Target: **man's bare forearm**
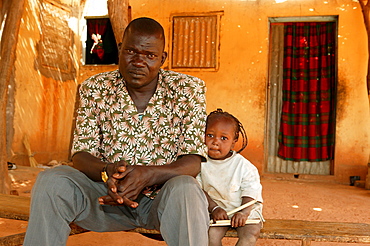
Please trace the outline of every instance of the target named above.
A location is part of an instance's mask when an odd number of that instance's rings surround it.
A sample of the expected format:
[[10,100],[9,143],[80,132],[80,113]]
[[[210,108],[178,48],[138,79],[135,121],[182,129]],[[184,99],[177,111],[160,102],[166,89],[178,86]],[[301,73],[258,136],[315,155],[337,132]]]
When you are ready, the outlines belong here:
[[91,155],[90,153],[86,152],[76,152],[72,158],[73,163],[74,167],[85,174],[91,179],[94,181],[102,181],[101,178],[101,171],[106,163]]
[[152,184],[162,184],[166,182],[168,180],[176,176],[183,175],[188,175],[194,177],[198,176],[197,175],[200,171],[201,157],[197,155],[185,155],[180,158],[174,162],[170,164],[159,166],[152,166],[155,168],[152,182],[154,183]]
[[[172,163],[167,165],[157,166],[148,166],[148,172],[152,172],[152,184],[163,184],[168,180],[176,176],[181,175],[189,175],[195,177],[199,173],[200,169],[201,157],[197,155],[185,155]],[[81,151],[83,152],[77,152],[72,158],[73,164],[75,168],[79,170],[85,174],[91,179],[95,181],[101,181],[101,171],[106,163],[91,155],[90,153]]]

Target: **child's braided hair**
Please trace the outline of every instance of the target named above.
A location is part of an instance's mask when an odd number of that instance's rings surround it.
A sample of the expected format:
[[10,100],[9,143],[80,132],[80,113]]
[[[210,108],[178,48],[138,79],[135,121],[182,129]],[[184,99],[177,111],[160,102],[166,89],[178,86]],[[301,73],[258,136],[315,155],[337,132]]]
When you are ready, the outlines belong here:
[[206,120],[207,125],[210,118],[215,117],[223,117],[231,119],[235,122],[235,139],[239,140],[239,134],[241,134],[242,138],[242,144],[241,148],[237,151],[235,152],[239,153],[246,148],[248,144],[248,140],[246,132],[242,124],[236,117],[231,114],[227,112],[225,112],[220,108],[218,108],[218,109],[210,113],[207,117],[207,122]]

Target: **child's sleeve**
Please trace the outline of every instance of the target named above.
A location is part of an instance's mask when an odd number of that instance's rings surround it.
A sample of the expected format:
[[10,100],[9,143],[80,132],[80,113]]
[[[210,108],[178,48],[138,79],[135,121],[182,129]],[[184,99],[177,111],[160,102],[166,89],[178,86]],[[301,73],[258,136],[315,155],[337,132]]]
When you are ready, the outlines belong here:
[[203,189],[202,178],[201,177],[201,173],[198,173],[197,177],[196,175],[196,180],[197,180],[201,188]]
[[257,200],[258,201],[262,202],[262,186],[260,182],[260,177],[258,171],[258,170],[253,164],[249,163],[248,168],[245,169],[244,174],[242,178],[241,188],[242,194],[241,194],[243,198],[243,196],[250,197]]

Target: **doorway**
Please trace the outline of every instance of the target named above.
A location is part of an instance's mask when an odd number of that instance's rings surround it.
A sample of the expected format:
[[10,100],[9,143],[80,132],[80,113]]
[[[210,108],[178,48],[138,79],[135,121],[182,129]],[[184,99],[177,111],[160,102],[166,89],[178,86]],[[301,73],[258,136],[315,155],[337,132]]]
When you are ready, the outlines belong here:
[[337,16],[326,16],[324,17],[290,17],[269,18],[270,24],[270,47],[268,95],[267,123],[266,136],[267,149],[265,158],[266,162],[266,173],[285,173],[323,175],[333,175],[335,138],[336,72]]

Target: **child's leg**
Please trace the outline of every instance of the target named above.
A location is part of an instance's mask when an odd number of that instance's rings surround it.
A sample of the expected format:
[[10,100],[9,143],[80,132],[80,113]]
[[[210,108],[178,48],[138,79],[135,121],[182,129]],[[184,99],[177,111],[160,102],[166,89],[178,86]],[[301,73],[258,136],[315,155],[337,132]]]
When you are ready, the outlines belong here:
[[238,238],[239,238],[237,243],[236,246],[254,246],[256,243],[260,233],[260,231],[262,224],[261,223],[257,224],[249,224],[242,227],[235,228],[237,229]]
[[209,240],[209,246],[222,246],[222,241],[221,241],[223,237],[224,237],[226,233],[229,228],[228,226],[216,226],[214,227],[210,227],[208,232]]

